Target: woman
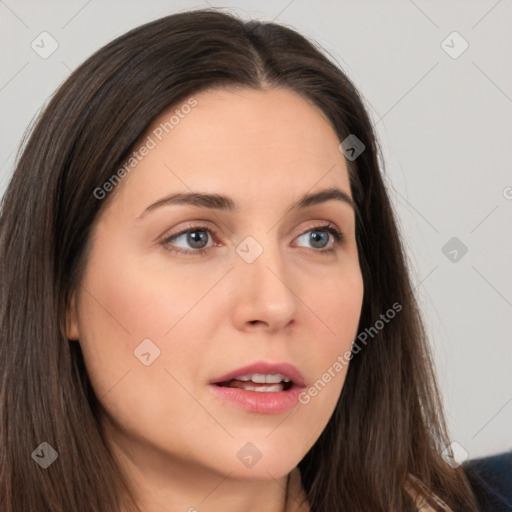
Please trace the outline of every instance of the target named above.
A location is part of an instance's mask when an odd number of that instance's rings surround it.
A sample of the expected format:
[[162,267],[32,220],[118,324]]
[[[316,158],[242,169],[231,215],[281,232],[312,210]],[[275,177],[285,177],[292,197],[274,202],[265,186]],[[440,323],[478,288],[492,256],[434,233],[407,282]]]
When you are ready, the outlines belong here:
[[216,11],[194,11],[165,17],[128,32],[97,52],[71,75],[50,101],[29,138],[3,200],[0,237],[1,301],[1,512],[84,511],[342,511],[477,510],[463,470],[448,465],[440,454],[449,443],[423,325],[413,293],[398,229],[379,170],[377,141],[361,97],[345,74],[300,34],[272,23],[247,22]]

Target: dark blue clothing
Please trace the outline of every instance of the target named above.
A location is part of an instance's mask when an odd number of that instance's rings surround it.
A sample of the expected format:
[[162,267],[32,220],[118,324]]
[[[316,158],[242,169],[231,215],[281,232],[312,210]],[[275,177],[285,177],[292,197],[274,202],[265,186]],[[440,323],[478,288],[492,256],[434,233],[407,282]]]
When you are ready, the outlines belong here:
[[479,503],[481,512],[512,512],[512,451],[505,453],[469,460],[464,463],[463,467]]

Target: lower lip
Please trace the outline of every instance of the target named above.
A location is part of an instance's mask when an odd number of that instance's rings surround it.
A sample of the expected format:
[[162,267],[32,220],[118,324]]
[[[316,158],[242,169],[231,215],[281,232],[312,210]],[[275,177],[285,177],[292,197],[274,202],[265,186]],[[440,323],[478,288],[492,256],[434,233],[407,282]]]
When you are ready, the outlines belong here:
[[273,414],[285,412],[293,408],[298,402],[298,397],[305,387],[295,385],[286,391],[264,392],[250,391],[238,388],[223,387],[213,384],[209,384],[212,391],[218,396],[240,408],[251,412]]

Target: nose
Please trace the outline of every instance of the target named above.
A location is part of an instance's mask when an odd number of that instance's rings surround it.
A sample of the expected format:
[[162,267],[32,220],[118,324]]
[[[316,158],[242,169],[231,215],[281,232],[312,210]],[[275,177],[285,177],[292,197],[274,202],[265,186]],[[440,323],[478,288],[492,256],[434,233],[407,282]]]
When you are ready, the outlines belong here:
[[[297,309],[300,302],[294,288],[297,287],[297,283],[292,282],[291,273],[287,269],[280,250],[277,246],[267,243],[262,247],[263,251],[254,259],[245,257],[242,251],[237,254],[233,271],[231,272],[234,285],[232,297],[233,313],[233,321],[239,330],[250,330],[261,329],[270,333],[278,331],[292,324],[296,318]],[[250,250],[262,250],[249,244]]]

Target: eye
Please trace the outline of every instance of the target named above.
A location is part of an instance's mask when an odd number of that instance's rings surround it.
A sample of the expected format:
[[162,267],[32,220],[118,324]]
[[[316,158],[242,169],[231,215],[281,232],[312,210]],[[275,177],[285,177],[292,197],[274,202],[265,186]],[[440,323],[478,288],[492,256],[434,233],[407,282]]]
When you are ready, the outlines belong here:
[[344,241],[344,235],[335,225],[328,223],[329,224],[313,227],[298,237],[297,240],[310,244],[313,249],[321,249],[315,252],[328,253],[335,252],[336,248]]
[[[202,226],[195,226],[165,239],[162,244],[166,249],[176,253],[193,254],[206,254],[208,248],[207,244],[209,238],[212,238],[213,230],[210,228]],[[179,242],[186,245],[185,247],[179,246]]]
[[[205,255],[212,246],[207,244],[211,237],[212,241],[216,232],[207,226],[193,226],[183,231],[163,240],[160,244],[167,250],[177,253],[195,255]],[[335,252],[338,246],[344,242],[345,238],[342,232],[333,223],[329,223],[319,226],[315,226],[302,234],[296,239],[307,244],[311,244],[310,248],[320,253],[331,253]]]

